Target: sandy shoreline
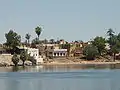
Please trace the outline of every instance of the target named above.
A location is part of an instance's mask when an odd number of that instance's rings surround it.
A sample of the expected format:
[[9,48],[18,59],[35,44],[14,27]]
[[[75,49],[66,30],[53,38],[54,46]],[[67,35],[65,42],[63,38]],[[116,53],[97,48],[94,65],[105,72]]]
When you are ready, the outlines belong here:
[[112,62],[98,62],[88,61],[84,61],[82,62],[77,62],[63,63],[54,62],[48,63],[44,63],[41,65],[99,65],[97,64],[101,65],[104,65],[109,64],[107,65],[112,64],[120,64],[120,61]]

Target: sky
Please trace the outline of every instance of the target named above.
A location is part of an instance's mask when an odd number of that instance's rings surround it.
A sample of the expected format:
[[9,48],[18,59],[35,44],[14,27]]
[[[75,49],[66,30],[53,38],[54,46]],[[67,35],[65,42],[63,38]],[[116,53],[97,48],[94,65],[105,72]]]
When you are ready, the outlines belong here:
[[36,37],[35,29],[37,26],[41,26],[42,30],[42,32],[40,36],[40,39],[51,39],[53,38],[57,40],[58,39],[64,39],[68,41],[80,40],[87,41],[94,38],[96,36],[102,36],[106,37],[106,33],[109,28],[112,28],[116,33],[116,34],[120,32],[120,0],[0,0],[0,43],[4,43],[6,41],[5,37],[5,33],[8,33],[11,29],[13,30],[22,36],[22,41],[26,40],[25,39],[25,35],[26,33],[30,33],[32,37],[31,36],[31,40]]

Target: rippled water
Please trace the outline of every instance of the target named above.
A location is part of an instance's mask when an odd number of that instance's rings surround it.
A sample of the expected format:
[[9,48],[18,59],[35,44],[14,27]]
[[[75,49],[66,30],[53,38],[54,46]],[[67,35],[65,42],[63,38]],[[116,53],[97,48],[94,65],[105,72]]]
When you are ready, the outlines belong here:
[[120,65],[116,66],[117,65],[102,65],[86,66],[72,65],[70,66],[46,66],[28,67],[24,68],[20,67],[16,70],[19,70],[16,72],[15,73],[16,69],[12,67],[6,68],[0,68],[0,90],[120,90],[120,68],[119,70]]

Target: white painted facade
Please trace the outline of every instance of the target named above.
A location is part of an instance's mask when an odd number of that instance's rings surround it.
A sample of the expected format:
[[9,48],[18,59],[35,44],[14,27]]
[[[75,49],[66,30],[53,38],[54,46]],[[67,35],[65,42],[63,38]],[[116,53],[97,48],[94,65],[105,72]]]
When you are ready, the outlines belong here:
[[33,59],[36,59],[37,62],[35,63],[40,64],[38,63],[43,63],[43,59],[39,54],[39,49],[33,48],[23,47],[19,47],[19,49],[23,49],[27,51],[27,54],[31,54],[29,55],[35,58]]
[[27,48],[27,53],[31,55],[30,56],[34,57],[37,61],[37,65],[39,63],[43,63],[43,57],[42,59],[39,55],[39,49],[31,48]]
[[30,56],[35,57],[33,58],[38,59],[39,55],[39,50],[37,49],[32,48],[28,48],[27,51],[28,54],[30,54]]
[[63,57],[67,55],[67,49],[54,49],[53,52],[53,57]]

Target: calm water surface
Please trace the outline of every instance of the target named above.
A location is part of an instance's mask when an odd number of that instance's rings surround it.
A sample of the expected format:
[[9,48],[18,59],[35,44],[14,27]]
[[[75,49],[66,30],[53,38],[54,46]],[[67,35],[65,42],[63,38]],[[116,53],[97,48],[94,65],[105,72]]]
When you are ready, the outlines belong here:
[[120,90],[120,65],[89,65],[85,66],[77,65],[72,65],[70,66],[43,66],[29,67],[21,68],[23,67],[18,67],[17,69],[13,67],[5,68],[1,67],[0,70],[0,90]]

